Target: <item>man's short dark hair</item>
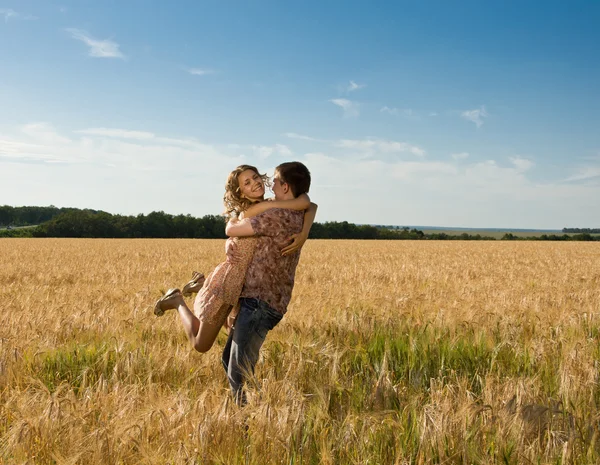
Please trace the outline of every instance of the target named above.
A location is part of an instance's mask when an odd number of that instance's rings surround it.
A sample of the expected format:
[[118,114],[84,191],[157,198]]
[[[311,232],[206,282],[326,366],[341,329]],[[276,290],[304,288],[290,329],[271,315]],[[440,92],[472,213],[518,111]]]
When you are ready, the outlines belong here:
[[295,161],[293,162],[289,162],[283,163],[276,167],[275,173],[279,175],[281,181],[289,185],[294,196],[297,197],[302,194],[309,192],[311,181],[311,175],[307,167],[300,162]]

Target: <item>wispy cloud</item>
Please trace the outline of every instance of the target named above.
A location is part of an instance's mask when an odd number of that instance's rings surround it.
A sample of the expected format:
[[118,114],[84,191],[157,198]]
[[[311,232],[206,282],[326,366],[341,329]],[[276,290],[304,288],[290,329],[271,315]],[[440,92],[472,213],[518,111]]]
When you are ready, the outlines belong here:
[[107,137],[114,138],[131,139],[138,140],[149,140],[155,138],[155,134],[150,132],[140,131],[136,131],[120,129],[104,128],[90,128],[82,130],[76,131],[78,133],[87,135]]
[[347,99],[339,98],[335,99],[328,100],[332,103],[342,108],[343,110],[343,114],[345,118],[351,118],[359,116],[359,103],[354,102]]
[[9,19],[34,20],[38,18],[36,17],[31,15],[23,14],[11,9],[4,8],[0,8],[0,17],[4,15],[4,19],[5,23],[8,23]]
[[359,84],[354,81],[350,80],[349,84],[346,89],[347,92],[351,92],[356,91],[365,87],[366,87],[366,84]]
[[381,114],[382,113],[385,113],[396,116],[397,114],[398,116],[398,109],[396,108],[391,108],[387,106],[385,106],[380,109]]
[[211,69],[197,68],[191,68],[186,70],[193,75],[202,76],[206,75],[215,74],[215,71]]
[[484,106],[482,105],[479,109],[467,110],[462,112],[461,117],[468,121],[473,122],[478,128],[482,126],[484,122],[483,119],[488,116]]
[[117,43],[109,39],[99,40],[92,38],[86,31],[73,28],[69,28],[65,30],[70,34],[72,38],[80,41],[89,46],[89,56],[104,58],[115,58],[126,59],[126,57],[120,50],[120,45]]
[[[127,129],[115,129],[103,135],[97,130],[95,135],[80,133],[61,133],[46,123],[34,123],[17,128],[9,135],[4,127],[0,129],[0,197],[4,203],[20,205],[38,205],[43,203],[83,207],[98,207],[112,212],[137,213],[161,210],[177,213],[191,213],[195,215],[218,214],[222,207],[223,184],[227,174],[234,167],[252,160],[217,144],[209,144],[186,137],[176,139],[157,133],[150,139]],[[178,202],[164,193],[168,190],[155,189],[165,178],[165,173],[185,179],[177,189]],[[181,166],[204,166],[201,171],[181,172]],[[122,198],[136,199],[137,205],[124,204]],[[111,137],[107,135],[133,136],[142,139]],[[89,176],[91,167],[98,176]],[[23,167],[27,165],[27,176],[23,176]],[[202,202],[198,203],[198,195],[202,195]]]
[[426,155],[426,151],[420,147],[403,142],[391,141],[382,139],[370,138],[365,139],[354,140],[348,139],[343,139],[335,143],[337,147],[362,151],[367,152],[394,153],[399,153],[406,152],[421,157]]
[[584,166],[579,168],[577,172],[565,179],[565,182],[571,182],[586,181],[594,179],[600,179],[600,166]]
[[[89,128],[73,132],[76,136],[72,138],[62,135],[49,123],[30,123],[20,127],[16,138],[4,137],[0,133],[0,155],[9,156],[14,160],[38,160],[52,162],[79,163],[89,163],[107,166],[127,167],[142,171],[172,168],[171,156],[191,163],[197,157],[206,157],[211,164],[220,164],[220,158],[241,161],[240,155],[231,155],[216,145],[206,144],[192,138],[176,138],[166,137],[149,132],[115,128]],[[285,146],[275,146],[275,150],[285,153]]]
[[282,134],[286,137],[293,139],[303,140],[312,141],[318,141],[320,140],[309,136],[298,134],[293,132],[289,132],[284,134]]
[[467,152],[459,152],[461,153],[456,153],[452,154],[452,158],[455,160],[463,160],[468,158],[469,157],[469,153]]
[[536,164],[530,160],[524,158],[518,157],[510,157],[510,162],[514,165],[518,172],[523,172],[527,171],[532,168]]
[[[312,191],[324,209],[326,221],[348,221],[367,224],[384,224],[391,211],[406,224],[433,224],[450,226],[543,227],[550,228],[593,223],[600,192],[600,159],[578,159],[583,165],[564,175],[559,182],[542,182],[528,178],[533,169],[523,172],[528,165],[519,155],[499,162],[479,161],[486,151],[459,164],[448,155],[445,160],[420,158],[421,148],[404,142],[377,138],[329,139],[307,153],[299,152],[289,137],[290,146],[266,142],[261,145],[211,144],[189,137],[146,131],[143,126],[130,128],[87,128],[77,132],[61,132],[48,123],[35,122],[10,129],[0,128],[0,197],[4,203],[18,205],[37,205],[41,203],[102,209],[115,213],[133,214],[161,210],[173,213],[190,213],[196,216],[218,213],[222,207],[223,183],[230,170],[243,163],[274,165],[293,151],[293,158],[304,162],[315,175]],[[184,177],[177,189],[156,189],[173,176]],[[379,156],[387,150],[392,156],[360,157],[370,152]],[[202,170],[181,170],[181,166],[203,166]],[[253,148],[268,158],[261,162]],[[373,209],[373,198],[377,198],[381,206]],[[411,202],[398,202],[398,198],[408,198]],[[91,167],[96,175],[89,176]]]
[[405,118],[416,120],[420,120],[420,115],[416,112],[410,108],[400,109],[393,107],[384,106],[380,110],[381,113],[386,113],[393,116],[401,116]]
[[6,22],[11,18],[16,18],[18,17],[18,13],[15,11],[11,9],[0,9],[0,16],[4,16],[5,23]]
[[156,146],[176,146],[194,150],[206,150],[208,146],[194,138],[175,138],[159,136],[152,132],[131,130],[115,128],[89,128],[81,130],[75,132],[84,135],[99,139],[120,139],[130,141],[137,141],[140,145],[149,144]]
[[600,162],[600,153],[597,153],[599,154],[589,156],[585,156],[581,157],[582,159],[592,161],[596,161]]
[[264,160],[273,155],[276,154],[283,156],[291,156],[293,152],[291,150],[288,146],[281,144],[276,144],[272,146],[251,146],[252,149],[255,155],[262,160]]
[[21,127],[21,132],[29,136],[37,142],[56,144],[67,144],[71,142],[69,138],[59,135],[53,126],[45,122],[28,123]]

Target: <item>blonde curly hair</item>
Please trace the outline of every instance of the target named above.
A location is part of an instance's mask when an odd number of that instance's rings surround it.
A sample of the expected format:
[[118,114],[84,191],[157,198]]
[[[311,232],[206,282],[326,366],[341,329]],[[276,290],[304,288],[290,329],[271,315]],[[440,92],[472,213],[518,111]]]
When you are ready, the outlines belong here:
[[246,170],[251,170],[261,177],[266,187],[270,187],[271,185],[269,178],[266,174],[260,174],[255,166],[247,165],[240,165],[229,174],[225,187],[225,193],[223,199],[225,210],[223,214],[227,220],[232,218],[236,218],[251,205],[254,203],[252,200],[242,197],[241,190],[239,184],[239,175]]

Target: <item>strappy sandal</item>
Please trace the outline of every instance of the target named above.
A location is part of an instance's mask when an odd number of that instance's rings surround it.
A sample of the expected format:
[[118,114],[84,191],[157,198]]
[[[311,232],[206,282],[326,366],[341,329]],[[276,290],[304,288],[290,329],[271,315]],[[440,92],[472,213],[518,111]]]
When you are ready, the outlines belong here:
[[187,297],[195,293],[199,292],[203,285],[205,281],[204,274],[194,271],[191,280],[183,287],[182,292],[183,296]]
[[170,309],[176,308],[168,305],[168,300],[177,295],[178,294],[182,294],[180,290],[176,288],[173,289],[169,289],[161,298],[156,301],[154,308],[154,314],[159,317],[164,315],[166,311]]

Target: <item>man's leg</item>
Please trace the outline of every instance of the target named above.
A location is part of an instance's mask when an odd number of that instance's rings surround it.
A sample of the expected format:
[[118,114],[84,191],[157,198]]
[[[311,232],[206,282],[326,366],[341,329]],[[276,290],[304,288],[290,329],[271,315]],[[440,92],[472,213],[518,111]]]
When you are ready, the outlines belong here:
[[245,394],[243,388],[246,377],[252,375],[259,356],[259,352],[268,332],[281,320],[282,316],[263,302],[253,299],[241,299],[240,311],[233,330],[228,339],[223,355],[223,364],[227,371],[229,381],[236,403],[242,405],[246,403]]

